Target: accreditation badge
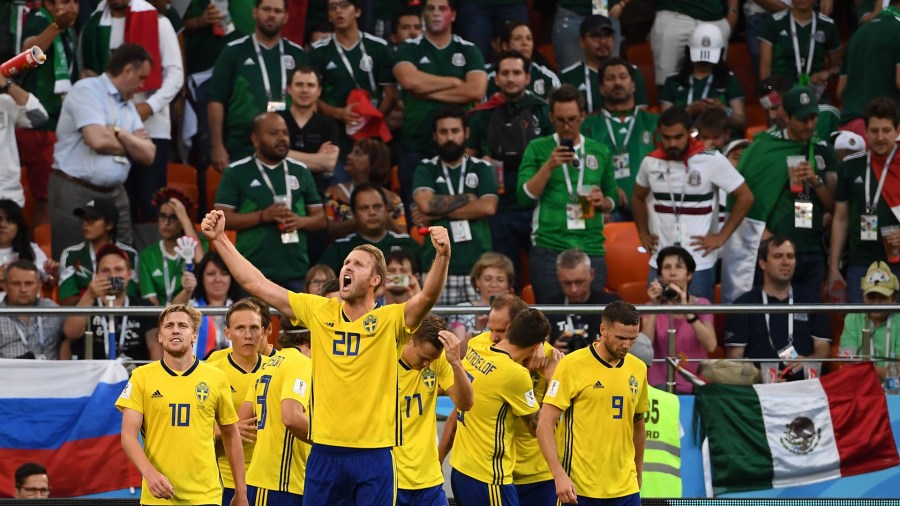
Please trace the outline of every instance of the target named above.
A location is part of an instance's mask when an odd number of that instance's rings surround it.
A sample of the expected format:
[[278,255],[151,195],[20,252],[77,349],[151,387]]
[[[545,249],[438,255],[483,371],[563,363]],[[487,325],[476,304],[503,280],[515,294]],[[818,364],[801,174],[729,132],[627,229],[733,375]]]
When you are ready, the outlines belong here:
[[795,201],[794,206],[794,227],[800,229],[813,229],[813,203],[809,201]]
[[877,215],[864,214],[860,216],[860,228],[861,240],[866,241],[876,241],[878,238],[878,219]]

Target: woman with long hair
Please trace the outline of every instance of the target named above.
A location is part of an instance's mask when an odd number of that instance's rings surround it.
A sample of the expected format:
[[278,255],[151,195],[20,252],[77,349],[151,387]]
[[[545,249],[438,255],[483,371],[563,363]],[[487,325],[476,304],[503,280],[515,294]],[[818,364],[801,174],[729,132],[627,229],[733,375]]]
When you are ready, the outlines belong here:
[[[531,61],[530,70],[530,81],[526,89],[541,98],[547,100],[551,92],[561,85],[559,77],[546,65],[539,63],[544,61],[540,53],[534,51],[534,41],[532,32],[529,25],[520,21],[511,21],[506,24],[505,29],[501,34],[499,47],[500,52],[511,51],[516,51],[520,53]],[[488,75],[488,86],[486,96],[488,98],[496,92],[499,91],[495,82],[496,68],[492,67]]]
[[31,241],[30,231],[26,223],[22,209],[15,201],[7,199],[0,199],[0,266],[5,272],[5,266],[17,260],[27,260],[32,262],[36,265],[45,284],[51,284],[56,282],[56,277],[60,265],[47,257],[37,244]]
[[[185,271],[182,277],[182,283],[186,290],[192,290],[190,304],[195,307],[226,307],[243,297],[243,293],[219,254],[213,251],[205,254],[193,271]],[[197,357],[205,357],[214,350],[229,347],[229,342],[224,336],[225,316],[203,316],[194,352]]]

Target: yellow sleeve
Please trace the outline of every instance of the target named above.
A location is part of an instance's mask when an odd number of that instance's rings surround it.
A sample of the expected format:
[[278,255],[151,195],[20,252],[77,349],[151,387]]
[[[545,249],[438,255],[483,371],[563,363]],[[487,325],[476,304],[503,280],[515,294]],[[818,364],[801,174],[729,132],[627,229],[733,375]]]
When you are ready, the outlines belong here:
[[310,381],[311,371],[301,363],[297,363],[295,368],[290,369],[292,373],[286,376],[282,384],[282,390],[280,393],[280,400],[291,399],[298,401],[304,408],[304,410],[308,410],[310,390]]
[[296,316],[292,321],[293,324],[309,327],[308,322],[312,320],[312,313],[322,302],[328,300],[320,296],[289,291],[288,293],[290,306]]
[[121,412],[126,408],[134,410],[143,414],[143,392],[144,388],[143,383],[144,374],[138,367],[134,372],[125,387],[116,401],[115,405]]
[[635,410],[635,414],[645,413],[649,411],[649,403],[648,384],[647,375],[648,374],[644,373],[641,378],[639,398]]
[[230,392],[230,385],[223,372],[221,380],[218,383],[217,399],[216,414],[216,418],[219,425],[228,425],[236,423],[239,419],[235,411]]
[[431,366],[435,371],[440,389],[445,391],[454,385],[454,376],[452,367],[446,359],[445,352],[442,352],[440,356]]
[[569,366],[572,361],[566,359],[570,356],[566,356],[560,361],[550,382],[543,400],[544,403],[548,403],[564,411],[571,405],[571,401],[575,394],[575,382],[574,373]]
[[503,390],[502,396],[509,404],[514,415],[519,416],[525,416],[535,413],[539,408],[534,392],[530,375],[524,367],[518,366],[521,368],[513,371]]

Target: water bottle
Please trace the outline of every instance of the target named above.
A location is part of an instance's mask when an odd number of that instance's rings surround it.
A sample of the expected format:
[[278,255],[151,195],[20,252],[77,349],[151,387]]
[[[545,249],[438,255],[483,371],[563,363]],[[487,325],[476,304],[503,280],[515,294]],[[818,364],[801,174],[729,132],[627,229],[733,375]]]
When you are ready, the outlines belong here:
[[[897,362],[893,360],[886,362],[885,371],[885,393],[889,395],[900,395],[900,371]],[[890,358],[894,359],[895,355],[890,352]]]
[[212,31],[215,36],[225,36],[231,33],[235,30],[235,27],[229,11],[229,4],[228,0],[210,0],[210,3],[216,7],[224,17],[218,24],[212,26]]

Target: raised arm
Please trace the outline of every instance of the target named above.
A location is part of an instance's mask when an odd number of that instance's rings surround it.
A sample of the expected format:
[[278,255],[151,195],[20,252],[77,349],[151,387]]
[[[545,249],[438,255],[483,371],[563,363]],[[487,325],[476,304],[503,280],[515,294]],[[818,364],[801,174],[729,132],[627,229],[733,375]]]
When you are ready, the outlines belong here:
[[[255,266],[240,254],[225,234],[225,220],[224,213],[220,210],[212,210],[204,218],[201,225],[201,230],[210,243],[214,245],[234,278],[243,289],[279,310],[283,314],[292,318],[297,317],[290,305],[287,290],[266,278]],[[424,312],[416,322],[418,323],[424,315]]]
[[431,309],[437,301],[445,286],[447,278],[451,251],[450,246],[450,239],[446,227],[433,226],[428,229],[436,254],[432,267],[424,283],[422,291],[415,295],[405,304],[405,318],[406,326],[411,329],[417,328],[424,317]]

